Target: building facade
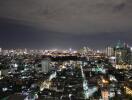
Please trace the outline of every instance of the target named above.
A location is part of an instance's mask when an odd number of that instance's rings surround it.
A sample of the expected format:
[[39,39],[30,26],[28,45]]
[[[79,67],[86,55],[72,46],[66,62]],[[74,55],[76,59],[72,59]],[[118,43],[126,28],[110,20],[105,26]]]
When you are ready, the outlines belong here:
[[132,63],[131,59],[132,55],[131,56],[131,51],[130,47],[126,44],[125,43],[123,44],[119,42],[119,44],[118,42],[114,49],[114,53],[116,58],[116,64],[121,65],[131,65]]
[[51,70],[51,65],[50,64],[51,60],[47,58],[45,60],[44,58],[41,62],[42,68],[42,72],[46,73],[49,72],[50,68]]
[[110,46],[107,46],[105,50],[106,57],[107,56],[109,57],[114,56],[114,48]]

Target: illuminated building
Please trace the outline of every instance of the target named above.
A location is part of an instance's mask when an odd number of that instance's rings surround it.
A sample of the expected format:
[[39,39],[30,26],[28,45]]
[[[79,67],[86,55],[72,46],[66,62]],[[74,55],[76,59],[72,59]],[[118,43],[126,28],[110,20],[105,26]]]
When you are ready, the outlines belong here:
[[115,52],[116,62],[117,65],[126,65],[126,64],[130,65],[131,63],[131,50],[130,49],[125,43],[123,44],[119,42],[118,42],[115,48]]
[[2,48],[0,48],[0,52],[2,52]]
[[124,87],[126,94],[132,96],[132,89],[126,86],[124,86]]
[[0,76],[4,76],[8,75],[9,69],[1,69],[0,72]]
[[109,92],[106,90],[104,90],[101,92],[103,100],[109,100]]
[[2,76],[1,71],[1,69],[0,72],[0,79],[2,79],[1,74]]
[[0,48],[0,56],[2,53],[2,48]]
[[109,61],[112,63],[110,64],[116,65],[116,57],[113,56],[109,58]]
[[109,46],[107,46],[105,50],[105,54],[109,57],[113,56],[114,54],[114,48],[113,48]]
[[47,73],[51,68],[50,63],[50,59],[45,59],[41,61],[42,68],[42,72]]

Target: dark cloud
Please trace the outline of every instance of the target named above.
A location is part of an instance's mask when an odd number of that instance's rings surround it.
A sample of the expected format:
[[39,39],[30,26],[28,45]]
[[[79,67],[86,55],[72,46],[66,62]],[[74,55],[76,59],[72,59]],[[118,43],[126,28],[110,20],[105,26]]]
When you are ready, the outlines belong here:
[[124,9],[125,9],[126,5],[127,4],[123,2],[115,6],[114,11],[120,11]]
[[62,32],[68,32],[77,33],[81,32],[85,33],[85,32],[89,33],[94,32],[115,31],[119,31],[128,30],[132,26],[131,22],[132,13],[131,15],[132,4],[130,0],[53,0],[21,0],[1,0],[0,7],[0,16],[3,17],[14,19],[21,21],[25,21],[25,25],[26,24],[37,26],[40,28],[44,28],[55,31]]
[[[20,46],[20,44],[23,48],[25,44],[29,46],[34,47],[34,45],[38,46],[43,45],[51,47],[55,47],[59,45],[66,48],[72,46],[78,47],[81,45],[89,44],[90,45],[102,44],[102,45],[106,43],[103,41],[110,40],[107,42],[111,43],[116,42],[115,41],[120,39],[124,41],[125,40],[129,42],[131,42],[130,36],[132,31],[132,19],[131,21],[132,15],[131,11],[132,9],[132,1],[130,0],[0,0],[0,34],[2,38],[1,37],[1,43],[3,43],[2,41],[4,41],[11,46],[15,44],[16,46]],[[9,42],[12,41],[12,43]]]

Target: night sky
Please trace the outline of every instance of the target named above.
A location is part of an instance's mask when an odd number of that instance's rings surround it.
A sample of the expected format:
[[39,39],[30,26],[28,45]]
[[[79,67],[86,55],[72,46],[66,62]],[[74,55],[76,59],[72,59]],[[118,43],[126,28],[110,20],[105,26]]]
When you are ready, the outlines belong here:
[[62,49],[73,48],[77,49],[86,45],[92,48],[101,48],[107,45],[114,44],[120,40],[127,43],[132,44],[131,38],[132,34],[132,0],[0,0],[0,47],[7,48],[40,48],[38,49],[45,48],[50,48],[48,49],[57,48]]

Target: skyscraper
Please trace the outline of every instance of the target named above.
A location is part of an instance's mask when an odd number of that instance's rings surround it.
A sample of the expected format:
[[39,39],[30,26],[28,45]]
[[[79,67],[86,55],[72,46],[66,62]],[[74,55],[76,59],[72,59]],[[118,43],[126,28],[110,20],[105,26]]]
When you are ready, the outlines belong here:
[[46,58],[41,61],[42,68],[42,72],[46,73],[49,72],[50,68],[51,70],[50,62],[51,62],[49,58]]
[[109,57],[113,56],[114,54],[114,48],[110,46],[107,46],[105,50],[105,54]]
[[119,41],[114,49],[115,53],[116,60],[116,64],[122,65],[123,64],[131,64],[132,60],[131,62],[131,50],[129,46],[128,48],[128,45],[124,43],[123,45],[120,41]]

